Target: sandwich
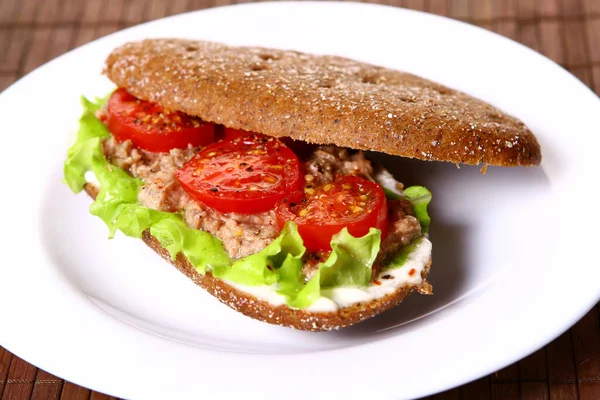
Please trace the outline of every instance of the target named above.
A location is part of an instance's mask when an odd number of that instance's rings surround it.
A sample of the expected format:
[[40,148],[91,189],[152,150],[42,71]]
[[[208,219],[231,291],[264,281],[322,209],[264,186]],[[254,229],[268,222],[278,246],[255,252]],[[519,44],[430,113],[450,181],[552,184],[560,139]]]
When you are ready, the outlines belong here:
[[310,331],[323,331],[351,326],[396,306],[413,291],[430,295],[433,289],[427,280],[431,264],[432,245],[428,235],[430,220],[427,208],[432,196],[425,186],[404,187],[382,166],[370,160],[367,151],[420,160],[509,167],[538,165],[542,157],[537,139],[522,122],[473,97],[413,75],[344,58],[255,47],[236,47],[212,42],[175,39],[151,39],[126,44],[114,50],[106,60],[105,73],[118,87],[104,99],[82,100],[84,109],[75,143],[69,148],[64,166],[64,180],[75,193],[85,190],[94,200],[89,211],[106,222],[111,237],[118,231],[143,240],[148,246],[223,303],[245,315],[269,323]]

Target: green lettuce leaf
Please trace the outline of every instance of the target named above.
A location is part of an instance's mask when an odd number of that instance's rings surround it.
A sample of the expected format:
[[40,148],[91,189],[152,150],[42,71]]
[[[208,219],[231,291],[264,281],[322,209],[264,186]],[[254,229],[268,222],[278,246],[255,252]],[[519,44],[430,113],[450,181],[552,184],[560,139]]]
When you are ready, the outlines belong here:
[[318,266],[320,274],[320,287],[348,286],[366,286],[370,283],[373,264],[379,251],[381,242],[381,231],[372,227],[369,232],[365,236],[357,238],[349,234],[347,228],[344,229],[332,237],[331,243],[332,251],[328,259]]
[[[308,307],[321,297],[320,282],[320,271],[317,271],[315,275],[306,283],[303,276],[298,272],[292,274],[292,279],[287,280],[282,278],[278,292],[286,297],[286,301],[289,306],[294,308],[303,309]],[[295,276],[298,280],[293,280]],[[301,271],[301,266],[298,270]]]
[[[381,238],[381,231],[372,227],[364,237],[353,237],[346,228],[334,235],[331,242],[332,250],[327,260],[317,265],[317,271],[307,283],[302,272],[302,262],[300,258],[293,257],[289,254],[279,270],[279,288],[278,293],[286,296],[288,305],[297,308],[305,308],[309,306],[321,296],[321,289],[330,288],[338,286],[369,286],[372,273],[372,267],[380,248]],[[302,240],[295,227],[293,234],[296,241],[301,245]]]
[[249,286],[264,285],[271,285],[279,280],[279,271],[284,264],[288,265],[285,271],[287,273],[290,265],[297,265],[302,266],[302,257],[306,251],[301,238],[298,233],[296,224],[292,222],[288,222],[278,237],[266,247],[259,252],[236,261],[232,265],[225,268],[221,268],[213,269],[213,275],[221,279],[233,281],[240,284]]
[[182,253],[189,261],[199,273],[204,274],[209,268],[214,270],[221,267],[229,265],[230,259],[223,246],[221,241],[212,235],[206,232],[188,227],[181,217],[177,214],[154,211],[155,218],[151,222],[150,233],[160,242],[162,246],[168,250],[173,260],[176,258],[177,254]]
[[303,263],[302,258],[306,250],[303,244],[303,240],[298,232],[296,223],[289,221],[284,227],[282,234],[286,236],[281,240],[288,252],[283,252],[274,258],[281,262],[277,269],[278,275],[278,293],[286,297],[287,304],[295,308],[305,308],[309,306],[320,297],[320,289],[318,280],[313,279],[307,283],[302,272]]
[[119,217],[122,213],[123,206],[133,203],[137,203],[137,195],[142,183],[139,179],[135,179],[119,168],[108,163],[105,158],[95,155],[92,161],[92,169],[100,185],[100,190],[95,201],[90,207],[91,214],[98,216],[105,222],[109,229],[110,233],[109,237],[113,237],[117,229],[116,223]]
[[141,238],[143,232],[161,219],[161,212],[135,204],[123,204],[120,209],[120,213],[114,221],[114,226],[116,230],[119,230],[127,236],[137,238]]
[[113,94],[114,90],[109,91],[104,97],[96,97],[93,101],[86,98],[86,97],[82,96],[80,100],[83,106],[86,111],[90,111],[93,113],[95,113],[101,109],[106,103],[111,96]]
[[426,188],[422,186],[412,186],[405,189],[404,193],[410,202],[413,212],[420,223],[423,233],[427,233],[430,225],[430,218],[428,214],[427,207],[431,200],[432,196],[431,192]]
[[64,182],[68,185],[70,189],[76,193],[80,192],[86,182],[84,174],[92,169],[91,163],[94,158],[104,158],[102,152],[101,143],[101,139],[109,137],[109,132],[105,125],[95,116],[95,112],[101,108],[106,99],[98,99],[94,103],[82,96],[81,101],[84,111],[79,121],[79,128],[75,143],[67,150],[67,159],[64,165]]

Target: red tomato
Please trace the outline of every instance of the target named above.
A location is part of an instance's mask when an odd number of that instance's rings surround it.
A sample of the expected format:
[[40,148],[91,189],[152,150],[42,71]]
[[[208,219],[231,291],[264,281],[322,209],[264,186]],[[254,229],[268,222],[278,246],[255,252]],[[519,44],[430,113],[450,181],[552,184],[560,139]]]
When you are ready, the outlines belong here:
[[276,210],[278,226],[283,227],[286,221],[292,220],[297,223],[299,232],[307,249],[311,251],[318,251],[331,250],[330,242],[333,235],[347,227],[350,234],[356,237],[365,236],[371,227],[382,230],[382,235],[386,235],[388,213],[386,199],[382,188],[378,184],[356,176],[344,176],[331,183],[313,189],[306,199],[297,204],[288,202],[280,204]]
[[227,128],[229,127],[224,127],[224,139],[227,140],[232,140],[255,134],[255,133],[239,129]]
[[214,141],[214,125],[206,123],[199,119],[177,111],[173,112],[167,111],[158,104],[138,99],[130,94],[124,88],[119,88],[111,96],[107,104],[106,123],[110,132],[120,141],[131,140],[135,146],[154,152],[166,152],[174,148],[187,148],[190,143],[193,147],[208,145]]
[[176,173],[177,179],[186,192],[193,198],[221,212],[232,212],[249,214],[263,212],[274,208],[278,202],[289,197],[290,193],[301,193],[303,180],[298,158],[291,150],[277,139],[255,134],[231,140],[223,140],[206,147],[197,154]]
[[[303,155],[309,152],[314,149],[315,145],[305,142],[291,139],[290,137],[280,137],[279,140],[287,146],[292,149],[295,154]],[[251,135],[255,133],[243,130],[224,127],[224,139],[231,139],[241,138],[245,136]]]

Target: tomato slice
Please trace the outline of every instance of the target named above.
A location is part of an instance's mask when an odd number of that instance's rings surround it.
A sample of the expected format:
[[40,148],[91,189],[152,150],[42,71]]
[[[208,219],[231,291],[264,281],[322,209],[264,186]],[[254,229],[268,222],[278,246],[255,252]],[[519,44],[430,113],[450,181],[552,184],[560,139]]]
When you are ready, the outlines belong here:
[[[280,137],[279,140],[291,149],[296,154],[302,156],[307,154],[314,149],[315,145],[305,142],[292,139],[289,137]],[[224,138],[230,140],[241,138],[246,136],[255,134],[255,133],[239,129],[224,127]]]
[[239,129],[235,129],[226,127],[224,127],[224,139],[227,140],[232,140],[255,134],[255,133]]
[[153,152],[167,152],[174,148],[187,148],[190,144],[195,147],[207,145],[214,141],[214,125],[177,111],[167,111],[161,106],[155,103],[138,99],[130,94],[124,88],[119,88],[111,96],[107,104],[106,123],[110,132],[120,141],[131,140],[135,146]]
[[288,202],[280,204],[276,210],[278,226],[283,227],[286,221],[292,220],[297,223],[299,232],[307,249],[311,251],[322,251],[331,250],[330,242],[333,235],[347,227],[350,234],[356,237],[364,236],[373,227],[382,230],[382,236],[386,235],[388,213],[386,199],[382,188],[378,184],[356,176],[342,176],[334,182],[310,189],[305,200],[296,204]]
[[276,138],[255,134],[241,138],[220,141],[204,148],[185,164],[176,174],[179,183],[191,197],[221,212],[232,212],[249,214],[263,212],[274,208],[278,202],[289,197],[290,193],[301,193],[303,181],[299,160],[293,152]]

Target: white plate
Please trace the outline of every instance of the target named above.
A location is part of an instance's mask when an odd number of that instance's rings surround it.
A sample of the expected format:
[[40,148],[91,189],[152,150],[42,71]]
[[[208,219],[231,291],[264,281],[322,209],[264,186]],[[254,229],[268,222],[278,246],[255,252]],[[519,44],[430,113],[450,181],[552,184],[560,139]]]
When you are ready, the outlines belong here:
[[[351,3],[265,3],[213,9],[164,19],[120,32],[86,45],[36,70],[0,95],[0,118],[3,134],[1,217],[2,267],[0,271],[0,302],[3,311],[0,344],[33,364],[76,383],[114,395],[131,398],[219,398],[243,391],[246,397],[305,398],[309,396],[408,398],[437,392],[488,374],[533,352],[567,329],[598,301],[600,292],[596,236],[592,230],[600,225],[598,207],[592,205],[599,172],[597,160],[600,102],[584,85],[551,61],[524,47],[492,33],[448,19],[395,8]],[[86,212],[90,201],[85,195],[74,196],[61,181],[61,163],[79,114],[78,95],[103,95],[111,86],[100,74],[105,56],[117,45],[133,39],[164,36],[202,38],[238,44],[261,45],[343,55],[416,73],[483,98],[525,121],[541,141],[544,159],[541,168],[489,169],[485,177],[475,168],[389,158],[389,162],[406,184],[424,184],[434,192],[432,235],[435,255],[431,278],[436,294],[431,297],[413,295],[396,309],[370,321],[339,332],[313,334],[268,325],[246,318],[219,303],[137,241],[122,237],[109,241],[103,222]]]

